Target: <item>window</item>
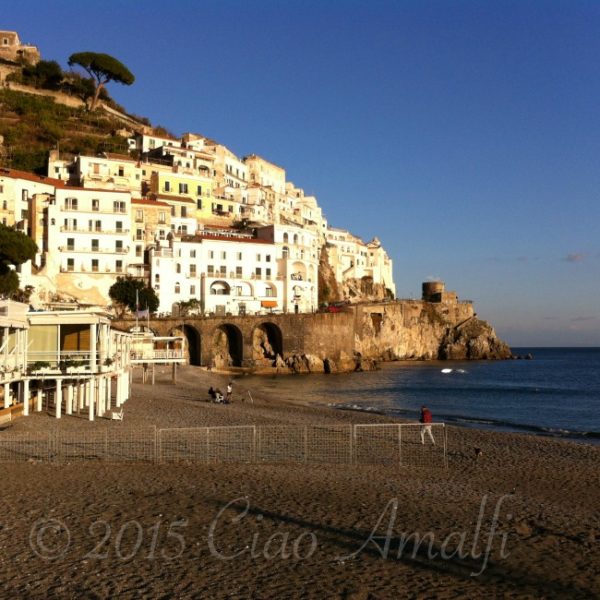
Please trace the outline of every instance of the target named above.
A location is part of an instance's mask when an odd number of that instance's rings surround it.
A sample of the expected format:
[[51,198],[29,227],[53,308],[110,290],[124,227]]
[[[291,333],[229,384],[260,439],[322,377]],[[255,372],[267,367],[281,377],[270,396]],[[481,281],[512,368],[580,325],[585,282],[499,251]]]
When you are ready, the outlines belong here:
[[271,270],[270,268],[266,268],[266,276],[269,280],[271,277]]
[[172,217],[176,217],[176,210],[175,206],[171,206],[171,215]]
[[269,253],[265,258],[266,262],[271,262],[271,256]]
[[78,202],[77,198],[65,198],[65,210],[77,210],[78,208]]
[[225,260],[226,258],[226,253],[227,252],[223,251],[221,253],[221,259]]
[[180,294],[180,283],[178,282],[175,283],[175,289],[174,287],[175,294]]
[[195,296],[196,292],[196,287],[195,285],[191,285],[190,288],[190,294],[191,296]]
[[197,199],[196,203],[197,207],[197,209],[202,209],[202,201],[201,199]]
[[294,234],[293,241],[294,244],[298,244],[298,235],[296,234]]
[[214,251],[210,250],[212,251],[209,251],[209,258],[212,259],[214,258]]
[[194,264],[190,265],[190,277],[196,277],[196,266],[197,265]]
[[143,230],[141,229],[137,229],[136,232],[136,237],[135,239],[139,241],[144,239],[143,236]]
[[167,192],[171,191],[170,181],[165,181],[164,184],[164,191]]
[[239,252],[237,254],[237,260],[240,261],[242,260],[242,254],[243,253]]
[[115,268],[116,272],[123,272],[123,261],[121,260],[117,260],[115,264]]
[[97,239],[92,239],[91,242],[91,248],[93,252],[97,252],[99,249],[99,240]]
[[181,217],[183,218],[187,218],[187,207],[183,206],[181,208]]
[[190,258],[196,258],[196,251],[197,250],[194,249],[190,250]]
[[142,257],[143,253],[143,247],[140,245],[136,245],[135,249],[135,253],[136,257]]
[[96,220],[94,223],[94,231],[98,232],[102,231],[102,223],[100,220]]
[[221,265],[219,269],[220,274],[222,277],[226,277],[226,267],[225,265]]
[[126,211],[126,203],[123,201],[114,201],[113,204],[113,212],[118,213],[125,213]]
[[165,224],[166,222],[166,215],[165,211],[159,211],[158,216],[158,220],[159,224]]
[[115,243],[115,249],[116,253],[122,253],[123,251],[123,241],[121,240],[116,240]]
[[273,297],[273,290],[270,286],[265,288],[265,296],[268,297]]
[[256,257],[256,259],[259,263],[261,260],[261,254],[257,254]]
[[136,209],[136,213],[135,218],[136,222],[143,222],[143,210],[141,209]]
[[179,194],[187,194],[188,192],[188,184],[186,183],[180,183],[179,186]]
[[118,175],[119,177],[123,177],[124,175],[124,168],[123,166],[119,166],[118,169]]
[[67,258],[67,271],[71,272],[74,271],[74,260],[73,258],[69,258],[68,260]]
[[123,222],[121,221],[116,221],[116,232],[121,233],[123,232]]
[[214,277],[214,265],[208,265],[207,268],[207,274],[212,277],[213,275]]
[[28,190],[22,190],[22,200],[23,202],[27,202],[29,198],[29,195]]
[[181,267],[180,263],[177,263],[176,266],[176,273],[180,274],[181,272]]
[[241,278],[242,276],[242,268],[241,266],[237,266],[236,269],[236,278]]
[[283,234],[283,241],[284,243],[288,243],[289,241],[289,237],[287,232]]
[[75,247],[74,238],[67,238],[67,250],[72,251],[76,248]]
[[203,186],[199,185],[197,187],[197,195],[200,196],[202,195],[202,187]]
[[286,246],[284,246],[282,250],[282,258],[287,259],[289,256],[289,248]]
[[259,279],[262,277],[262,269],[259,267],[258,266],[255,270],[256,278]]
[[94,272],[98,272],[99,268],[99,263],[98,259],[92,259],[91,264],[91,270]]
[[92,199],[92,211],[96,212],[100,210],[99,209],[100,203],[98,199]]

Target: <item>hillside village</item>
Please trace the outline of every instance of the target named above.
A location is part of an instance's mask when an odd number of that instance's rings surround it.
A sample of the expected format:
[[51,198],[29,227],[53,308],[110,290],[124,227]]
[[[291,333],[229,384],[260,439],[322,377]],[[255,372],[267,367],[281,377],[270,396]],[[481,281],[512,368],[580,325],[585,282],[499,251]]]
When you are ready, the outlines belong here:
[[[76,154],[50,148],[45,175],[4,166],[0,168],[0,222],[28,234],[39,247],[34,260],[19,266],[21,287],[32,286],[31,304],[35,307],[66,305],[110,307],[109,289],[119,277],[130,276],[142,280],[160,297],[159,314],[178,314],[183,306],[200,314],[233,315],[267,312],[311,312],[328,302],[390,299],[395,296],[391,260],[377,238],[365,242],[347,230],[331,227],[314,197],[287,179],[285,168],[252,153],[241,158],[223,144],[193,132],[176,138],[101,104],[122,123],[119,130],[111,134],[120,136],[127,151]],[[11,60],[39,60],[39,53],[33,46],[21,46],[17,33],[0,31],[0,86],[28,93],[6,79],[13,70]]]

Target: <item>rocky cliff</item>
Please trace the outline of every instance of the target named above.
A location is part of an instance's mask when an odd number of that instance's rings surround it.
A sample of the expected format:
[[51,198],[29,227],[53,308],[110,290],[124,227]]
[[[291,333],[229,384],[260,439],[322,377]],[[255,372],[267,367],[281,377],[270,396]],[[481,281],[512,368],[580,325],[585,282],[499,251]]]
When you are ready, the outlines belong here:
[[471,302],[433,303],[418,301],[397,301],[381,303],[370,303],[347,307],[347,312],[354,312],[354,348],[343,350],[336,354],[308,353],[300,355],[290,355],[285,358],[285,367],[292,372],[334,372],[374,369],[378,361],[411,360],[478,360],[507,359],[513,356],[508,345],[498,338],[493,328],[487,322],[477,318]]

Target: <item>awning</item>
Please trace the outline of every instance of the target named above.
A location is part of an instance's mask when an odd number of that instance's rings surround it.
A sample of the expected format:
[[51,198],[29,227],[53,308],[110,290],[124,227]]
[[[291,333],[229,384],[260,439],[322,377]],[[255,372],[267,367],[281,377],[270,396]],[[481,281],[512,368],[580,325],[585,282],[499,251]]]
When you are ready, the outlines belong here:
[[261,302],[261,306],[267,308],[273,308],[277,307],[277,301],[269,300],[262,300]]

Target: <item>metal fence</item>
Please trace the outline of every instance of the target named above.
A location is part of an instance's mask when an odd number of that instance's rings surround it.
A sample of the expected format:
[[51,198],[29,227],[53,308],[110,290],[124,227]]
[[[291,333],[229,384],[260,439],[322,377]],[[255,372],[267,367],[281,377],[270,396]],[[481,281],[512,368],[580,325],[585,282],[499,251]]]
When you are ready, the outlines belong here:
[[47,433],[0,433],[0,462],[55,462],[59,463],[95,460],[113,462],[132,462],[141,461],[161,463],[196,462],[209,464],[220,463],[280,463],[381,465],[447,467],[447,437],[444,423],[431,424],[436,445],[426,436],[423,445],[421,435],[421,426],[417,424],[365,424],[334,426],[300,425],[240,426],[158,429],[153,427],[127,429],[118,424],[111,427],[83,432],[52,431]]

